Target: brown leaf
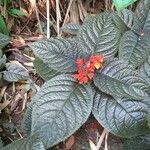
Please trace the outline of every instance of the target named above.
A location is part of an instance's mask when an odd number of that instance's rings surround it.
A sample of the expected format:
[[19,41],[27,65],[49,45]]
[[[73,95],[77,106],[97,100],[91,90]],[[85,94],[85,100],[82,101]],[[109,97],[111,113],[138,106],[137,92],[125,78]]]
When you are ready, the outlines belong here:
[[26,46],[25,40],[21,37],[18,37],[18,39],[14,39],[12,42],[12,46],[17,48]]
[[74,136],[71,136],[66,143],[65,147],[66,145],[66,150],[70,150],[74,144],[75,142]]

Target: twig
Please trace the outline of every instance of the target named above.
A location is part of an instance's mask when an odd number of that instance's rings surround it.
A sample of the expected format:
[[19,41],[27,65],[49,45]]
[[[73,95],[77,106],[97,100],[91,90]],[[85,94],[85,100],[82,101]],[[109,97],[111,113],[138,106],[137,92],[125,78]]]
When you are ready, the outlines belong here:
[[107,11],[108,9],[108,4],[109,6],[108,1],[108,0],[105,1],[105,7]]
[[16,129],[16,130],[21,139],[23,138],[23,137],[20,132],[19,132],[17,128]]
[[107,143],[108,139],[108,135],[109,133],[108,130],[105,136],[105,146],[104,150],[108,150],[108,141]]
[[41,25],[39,15],[37,6],[35,4],[35,9],[36,15],[38,22],[39,28],[42,35],[43,33],[42,26]]
[[16,90],[15,82],[12,82],[12,94],[14,94]]
[[33,9],[35,10],[36,15],[39,27],[41,34],[43,34],[42,26],[41,25],[39,16],[38,9],[36,4],[36,0],[29,0]]
[[6,100],[6,97],[4,102],[0,104],[0,112],[10,104],[10,101],[8,100]]
[[47,39],[51,38],[50,37],[50,5],[49,0],[46,0],[46,4],[47,12]]
[[57,36],[60,36],[60,21],[61,19],[59,5],[59,0],[56,0],[56,17],[57,31]]
[[65,24],[70,10],[73,0],[70,0],[67,10],[65,16],[62,26],[64,26],[64,24]]
[[8,139],[12,142],[13,142],[13,139],[7,136]]
[[101,135],[97,144],[97,150],[99,150],[105,137],[105,134],[108,132],[107,129],[104,129]]
[[1,100],[2,99],[7,88],[7,86],[5,86],[1,89],[0,96],[0,102]]
[[27,99],[27,93],[25,93],[24,96],[24,98],[22,106],[22,112],[24,110],[26,105]]

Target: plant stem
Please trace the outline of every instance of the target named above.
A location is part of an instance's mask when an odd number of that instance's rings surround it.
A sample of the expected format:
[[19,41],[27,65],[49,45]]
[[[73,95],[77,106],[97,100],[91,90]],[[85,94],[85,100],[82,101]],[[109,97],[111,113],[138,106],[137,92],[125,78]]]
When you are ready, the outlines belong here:
[[47,11],[47,39],[51,38],[50,37],[50,5],[49,0],[46,1]]

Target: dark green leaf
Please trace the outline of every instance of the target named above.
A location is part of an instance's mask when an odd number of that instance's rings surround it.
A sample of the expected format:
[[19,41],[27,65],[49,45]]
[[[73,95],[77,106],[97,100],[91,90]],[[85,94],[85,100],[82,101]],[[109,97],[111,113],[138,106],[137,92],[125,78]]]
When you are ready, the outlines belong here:
[[136,31],[137,33],[141,33],[148,34],[150,37],[150,2],[149,0],[145,1],[147,0],[143,1],[144,2],[140,3],[139,8],[138,6],[135,13],[135,17],[136,19],[134,20],[134,24],[132,30]]
[[150,129],[150,111],[147,116],[148,126]]
[[118,60],[113,60],[115,61],[111,61],[105,65],[105,67],[95,75],[94,79],[94,83],[99,89],[105,93],[109,94],[113,96],[122,97],[126,97],[135,99],[139,100],[149,96],[147,94],[145,91],[148,89],[148,86],[145,80],[138,75],[137,72],[133,71],[124,61]]
[[18,9],[17,9],[11,8],[13,9],[9,9],[8,13],[12,16],[14,17],[18,17],[27,16],[24,12]]
[[12,82],[16,82],[20,80],[28,80],[29,79],[29,75],[26,69],[24,68],[20,65],[13,63],[7,63],[6,66],[6,71],[3,71],[3,76],[6,81]]
[[148,113],[148,110],[150,106],[150,99],[142,100],[143,101],[138,101],[131,99],[124,98],[122,99],[114,99],[114,98],[99,91],[98,90],[94,98],[94,100],[93,113],[95,117],[103,127],[107,129],[112,133],[119,136],[124,137],[130,137],[137,136],[141,134],[147,133],[149,130],[148,126],[147,125],[147,121],[146,117]]
[[150,56],[148,59],[147,58],[145,62],[140,68],[140,75],[148,81],[150,85]]
[[22,124],[23,131],[24,129],[29,136],[31,133],[32,119],[32,105],[30,104],[27,109],[24,116],[22,123]]
[[0,33],[0,50],[2,48],[9,43],[10,39],[9,37],[5,35]]
[[12,3],[12,0],[0,0],[0,5],[2,5],[3,6],[6,2],[6,6],[7,6]]
[[150,150],[150,134],[146,134],[148,135],[145,135],[137,137],[131,138],[125,141],[124,145],[123,146],[123,150]]
[[33,50],[36,56],[38,57],[51,68],[57,71],[62,72],[72,72],[76,71],[76,60],[77,58],[82,56],[82,53],[79,47],[75,41],[74,40],[66,39],[52,39],[46,40],[39,41],[31,44],[30,46]]
[[67,33],[74,34],[76,35],[78,32],[80,28],[80,26],[81,25],[77,24],[70,23],[65,25],[61,28],[62,31]]
[[134,18],[134,14],[131,10],[125,9],[123,10],[119,12],[118,11],[118,15],[121,19],[127,26],[127,27],[131,28],[133,26]]
[[3,150],[31,150],[34,144],[40,141],[39,140],[39,139],[37,135],[34,135],[27,138],[24,138],[13,142],[5,147],[4,148]]
[[113,19],[115,24],[116,24],[117,28],[119,28],[120,32],[124,33],[125,32],[129,30],[133,25],[134,19],[134,13],[131,11],[127,9],[124,9],[124,10],[117,12],[113,15]]
[[113,13],[111,12],[104,12],[106,13],[101,13],[101,14],[95,17],[89,17],[85,22],[81,28],[80,28],[78,36],[79,44],[80,44],[82,49],[87,51],[89,53],[94,54],[98,54],[100,53],[107,57],[113,56],[117,51],[119,38],[120,38],[120,33],[115,24],[113,24],[113,17],[112,19]]
[[135,68],[141,65],[148,57],[150,53],[150,39],[148,37],[144,36],[140,36],[135,33],[131,31],[129,31],[125,33],[121,40],[119,50],[119,57],[125,61],[126,61],[130,64],[129,65],[133,66],[133,68]]
[[80,128],[82,124],[86,121],[90,114],[92,109],[93,100],[93,96],[91,87],[88,85],[80,85],[73,79],[72,75],[66,74],[62,75],[59,75],[53,78],[49,81],[44,84],[41,89],[34,98],[33,100],[32,121],[32,133],[39,133],[43,143],[46,148],[51,147],[56,144],[66,139],[78,129]]
[[47,63],[45,63],[41,60],[39,58],[35,58],[34,65],[35,68],[37,73],[46,81],[50,80],[50,79],[59,74],[58,71],[56,71],[47,65]]
[[0,150],[4,149],[3,148],[3,143],[0,137]]
[[6,24],[2,15],[0,15],[0,32],[6,35],[9,35],[9,30],[7,28]]
[[0,59],[0,70],[1,70],[5,67],[6,61],[6,56],[4,54]]
[[114,23],[118,29],[121,33],[122,34],[124,34],[127,30],[128,32],[129,28],[123,20],[124,19],[120,17],[118,12],[113,15],[113,19]]

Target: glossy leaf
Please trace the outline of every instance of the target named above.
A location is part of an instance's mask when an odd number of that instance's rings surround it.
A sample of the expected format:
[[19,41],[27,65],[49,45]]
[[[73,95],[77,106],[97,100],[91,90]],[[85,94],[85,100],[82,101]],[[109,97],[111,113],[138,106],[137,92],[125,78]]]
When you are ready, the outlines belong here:
[[136,19],[134,20],[134,24],[132,30],[133,30],[140,34],[142,33],[143,35],[143,33],[150,36],[150,2],[149,0],[145,1],[147,0],[143,1],[142,1],[139,6],[139,8],[138,6],[135,13],[135,17]]
[[150,134],[145,135],[141,136],[140,136],[128,139],[129,140],[126,140],[123,146],[123,150],[149,150],[150,148]]
[[93,100],[92,91],[91,87],[88,85],[80,85],[75,82],[72,76],[72,75],[67,74],[65,75],[59,75],[53,78],[44,84],[41,89],[34,98],[33,100],[32,121],[32,133],[39,133],[40,136],[45,147],[48,148],[66,139],[78,129],[80,128],[82,124],[86,121],[90,114],[91,113]]
[[69,23],[65,25],[60,29],[64,32],[74,34],[76,35],[78,32],[80,28],[80,25],[78,24]]
[[115,13],[113,16],[113,19],[114,23],[122,35],[127,31],[129,30],[129,28],[118,14],[119,13]]
[[6,56],[4,54],[0,59],[0,70],[1,70],[5,67],[6,61]]
[[27,134],[28,135],[32,134],[31,133],[32,119],[32,105],[30,104],[26,110],[22,123],[22,127],[23,129]]
[[37,73],[46,81],[50,80],[50,79],[59,74],[60,73],[56,71],[48,66],[47,63],[45,63],[41,60],[39,58],[35,58],[34,62],[34,66],[36,70]]
[[119,12],[118,11],[118,15],[121,19],[127,26],[127,27],[131,28],[133,26],[134,18],[135,20],[134,15],[134,14],[131,10],[125,9],[123,10]]
[[82,49],[87,51],[89,53],[93,54],[97,54],[101,53],[102,54],[106,57],[110,57],[115,55],[117,51],[118,45],[118,41],[120,37],[120,33],[119,31],[113,22],[113,13],[111,12],[104,12],[97,16],[93,17],[89,17],[85,22],[81,28],[80,28],[78,36],[79,44],[80,44]]
[[36,143],[35,143],[32,148],[31,150],[46,150],[42,142],[40,141]]
[[113,60],[115,61],[111,61],[105,65],[103,69],[101,71],[97,72],[94,78],[94,83],[99,89],[105,93],[109,94],[116,97],[126,97],[135,99],[139,100],[149,96],[148,95],[146,92],[146,88],[147,90],[148,86],[145,80],[138,75],[137,72],[133,71],[124,61],[118,60]]
[[124,98],[120,99],[115,99],[111,96],[105,94],[99,91],[98,90],[94,98],[94,100],[93,113],[95,117],[103,127],[107,129],[112,133],[119,136],[124,137],[131,137],[146,133],[150,130],[149,129],[147,125],[147,121],[146,117],[148,113],[148,110],[150,106],[150,102],[149,99],[146,99],[141,101],[137,101],[133,99]]
[[5,35],[0,33],[0,50],[2,48],[9,43],[10,39],[9,37]]
[[29,79],[29,75],[26,69],[24,68],[20,65],[13,63],[7,63],[6,66],[6,71],[3,71],[3,77],[6,81],[13,82],[17,82],[21,80],[27,80]]
[[121,40],[119,48],[119,57],[125,61],[129,63],[129,65],[133,66],[133,68],[135,68],[141,65],[142,65],[145,60],[146,59],[147,59],[150,53],[150,39],[148,37],[144,36],[140,36],[135,33],[131,31],[129,31],[125,33]]
[[3,148],[3,150],[31,150],[34,144],[40,141],[39,140],[39,139],[37,135],[32,135],[34,136],[30,136],[27,138],[25,138],[15,141]]
[[44,40],[33,43],[30,46],[34,52],[37,57],[38,57],[45,63],[50,67],[55,70],[61,72],[72,72],[76,71],[76,60],[77,58],[82,56],[82,53],[78,45],[75,40],[65,39],[51,39],[47,40]]
[[147,58],[144,64],[140,67],[139,71],[140,75],[144,78],[150,83],[150,55],[148,59]]

